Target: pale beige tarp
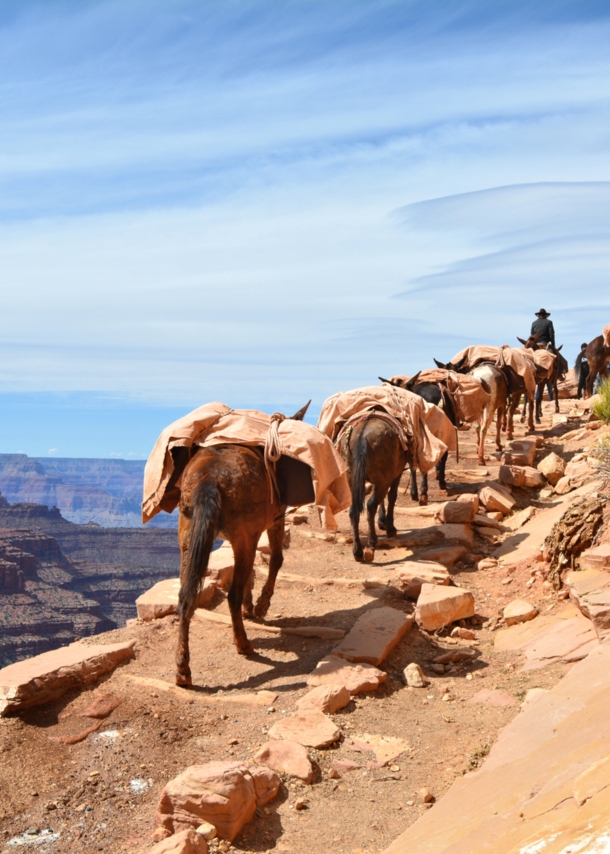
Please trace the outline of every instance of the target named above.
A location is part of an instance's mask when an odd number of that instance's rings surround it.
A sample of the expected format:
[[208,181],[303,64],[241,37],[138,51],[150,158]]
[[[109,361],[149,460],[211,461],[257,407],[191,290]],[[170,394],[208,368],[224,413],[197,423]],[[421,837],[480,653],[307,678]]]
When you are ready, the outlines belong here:
[[603,343],[606,348],[610,348],[610,324],[605,326],[602,332]]
[[418,376],[418,382],[431,382],[443,385],[451,397],[455,407],[457,416],[460,422],[471,423],[477,421],[490,400],[490,395],[483,387],[479,379],[468,375],[459,374],[445,369],[436,368],[421,371]]
[[527,355],[534,352],[523,348],[512,348],[507,345],[499,347],[483,345],[475,345],[464,349],[453,357],[451,364],[455,365],[463,361],[463,365],[467,370],[471,370],[481,363],[487,361],[500,369],[507,367],[523,378],[524,384],[529,396],[534,395],[536,388],[535,364],[532,355]]
[[557,357],[556,355],[545,349],[536,349],[536,350],[521,348],[521,350],[528,358],[533,359],[535,367],[536,380],[540,382],[544,381],[550,376],[554,369]]
[[414,465],[423,473],[428,472],[440,459],[447,450],[455,450],[457,446],[455,428],[441,409],[424,401],[421,397],[403,389],[387,384],[380,386],[366,387],[336,394],[324,401],[318,421],[318,428],[334,441],[346,421],[353,416],[364,412],[380,409],[397,419],[413,442]]
[[[168,501],[165,493],[174,470],[171,449],[175,447],[209,446],[223,444],[240,444],[265,447],[273,416],[254,410],[233,410],[221,403],[210,403],[197,409],[165,428],[156,443],[146,465],[144,476],[143,522],[146,522],[163,509],[169,512],[177,506],[177,499],[173,498]],[[351,496],[346,475],[347,466],[334,446],[317,428],[304,422],[287,419],[277,425],[281,453],[304,462],[311,467],[316,504],[323,510],[325,527],[336,528],[334,515],[351,505]]]

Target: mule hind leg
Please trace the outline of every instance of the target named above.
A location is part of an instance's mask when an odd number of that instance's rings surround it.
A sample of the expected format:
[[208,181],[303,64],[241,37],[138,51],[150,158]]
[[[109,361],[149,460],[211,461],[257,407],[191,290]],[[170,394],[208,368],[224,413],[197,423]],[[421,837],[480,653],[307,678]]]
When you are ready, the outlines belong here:
[[271,553],[270,556],[268,577],[264,585],[255,607],[254,613],[257,618],[262,619],[265,617],[268,611],[274,591],[276,579],[279,571],[283,563],[283,551],[284,529],[285,524],[284,515],[267,530]]
[[228,596],[228,602],[232,620],[234,640],[237,652],[242,655],[249,655],[254,653],[254,649],[247,637],[243,621],[242,608],[246,591],[251,583],[258,536],[245,535],[240,541],[232,543],[234,555],[234,572],[233,579]]

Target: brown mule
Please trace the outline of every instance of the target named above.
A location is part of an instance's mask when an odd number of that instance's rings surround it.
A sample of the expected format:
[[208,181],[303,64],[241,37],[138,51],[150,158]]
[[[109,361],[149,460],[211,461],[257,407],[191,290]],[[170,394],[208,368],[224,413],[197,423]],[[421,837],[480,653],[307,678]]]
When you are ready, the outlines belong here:
[[[397,533],[394,523],[394,509],[401,477],[406,465],[411,462],[411,454],[404,450],[396,430],[387,421],[375,416],[374,412],[367,415],[350,430],[345,432],[338,440],[338,449],[348,465],[348,475],[352,496],[350,516],[353,532],[353,554],[356,561],[372,561],[377,541],[375,526],[375,516],[378,508],[388,495],[388,509],[384,519],[387,535],[392,538]],[[364,508],[366,481],[373,485],[373,491],[367,503],[368,534],[366,550],[362,546],[359,531],[360,516]]]
[[[608,372],[607,367],[610,360],[610,348],[604,345],[604,339],[602,335],[599,335],[589,343],[585,351],[585,355],[589,364],[589,372],[586,383],[586,396],[591,397],[595,379],[598,373],[601,377],[608,378]],[[578,378],[580,374],[580,365],[582,358],[582,354],[579,354],[576,363],[576,373]]]
[[[556,357],[553,369],[549,376],[541,380],[537,384],[535,414],[536,422],[540,424],[542,415],[542,400],[544,391],[544,387],[547,383],[551,383],[554,392],[555,412],[560,413],[558,387],[558,382],[564,379],[569,367],[567,362],[561,353],[562,345],[558,348],[543,345],[538,343],[539,334],[531,335],[526,341],[517,336],[517,340],[523,344],[524,348],[535,350],[540,349],[547,349]],[[524,406],[522,419],[526,416],[526,411]]]
[[[283,563],[283,548],[285,504],[281,504],[275,490],[271,491],[263,450],[235,444],[201,448],[184,468],[182,477],[178,534],[181,551],[179,610],[179,633],[176,657],[176,685],[192,686],[189,645],[189,628],[215,539],[220,535],[230,541],[234,555],[234,574],[228,597],[237,652],[247,656],[254,651],[245,631],[242,616],[263,618],[269,609],[277,575]],[[269,574],[255,608],[252,601],[253,567],[258,541],[264,531],[268,532],[270,551]],[[309,403],[292,418],[302,421]]]

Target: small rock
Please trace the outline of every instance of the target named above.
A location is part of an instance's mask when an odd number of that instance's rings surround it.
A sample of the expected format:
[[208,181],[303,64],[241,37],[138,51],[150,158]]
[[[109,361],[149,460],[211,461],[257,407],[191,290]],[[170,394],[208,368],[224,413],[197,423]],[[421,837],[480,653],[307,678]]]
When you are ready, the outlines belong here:
[[538,463],[537,468],[546,478],[551,485],[555,485],[565,473],[566,465],[565,461],[552,451]]
[[338,778],[340,776],[340,772],[344,773],[352,771],[361,770],[362,766],[358,763],[348,759],[336,759],[338,760],[333,760],[332,765],[333,769],[337,774]]
[[479,497],[481,502],[486,509],[490,511],[499,511],[504,515],[508,515],[516,503],[515,499],[508,492],[508,495],[494,484],[493,486],[489,485],[484,487],[479,493]]
[[294,805],[295,809],[299,811],[307,809],[307,803],[305,799],[301,798],[300,798],[295,801]]
[[510,626],[519,623],[526,622],[535,618],[538,613],[538,608],[523,600],[515,600],[505,607],[503,613],[504,620],[507,626]]
[[209,841],[217,837],[217,831],[216,827],[212,824],[208,822],[204,822],[196,828],[196,833],[198,834],[208,841]]
[[460,627],[456,627],[451,631],[451,636],[467,640],[472,640],[476,639],[476,635],[474,631],[466,628]]
[[430,791],[428,788],[423,788],[419,790],[419,796],[423,803],[427,804],[429,803],[433,803],[435,799],[434,795]]
[[337,685],[332,684],[321,685],[311,690],[296,703],[299,710],[310,709],[316,709],[325,714],[332,714],[348,705],[351,699],[349,691],[344,685]]
[[443,664],[440,664],[434,663],[430,665],[430,669],[434,672],[440,675],[444,674],[445,672],[445,668]]
[[427,682],[422,669],[419,664],[412,662],[403,670],[403,678],[405,682],[409,687],[418,688],[422,688],[426,686]]
[[192,829],[186,830],[170,836],[161,841],[150,850],[150,854],[208,854],[208,847],[207,842],[203,836],[199,835]]

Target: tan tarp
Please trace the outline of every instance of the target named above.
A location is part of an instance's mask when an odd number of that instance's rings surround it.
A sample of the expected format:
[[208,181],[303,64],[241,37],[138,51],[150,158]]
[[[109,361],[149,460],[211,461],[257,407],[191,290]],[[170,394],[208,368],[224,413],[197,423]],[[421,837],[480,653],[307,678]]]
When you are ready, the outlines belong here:
[[522,352],[529,358],[533,358],[535,366],[536,381],[541,382],[547,379],[553,371],[557,357],[552,353],[545,349],[538,349],[534,350],[530,349],[522,348]]
[[[451,364],[455,365],[463,361],[463,366],[470,371],[482,362],[488,362],[499,368],[508,368],[516,374],[522,377],[524,384],[529,396],[533,396],[536,388],[536,382],[535,367],[533,359],[533,352],[524,348],[517,349],[504,345],[500,347],[495,347],[484,345],[475,345],[464,349],[453,357]],[[511,387],[510,371],[506,377]]]
[[610,349],[610,324],[605,326],[602,332],[603,342],[605,347]]
[[455,428],[441,409],[424,401],[421,397],[401,388],[385,384],[381,386],[366,387],[336,394],[324,401],[318,421],[318,428],[334,441],[347,420],[357,414],[377,409],[381,409],[398,420],[407,434],[413,441],[414,464],[425,474],[440,460],[446,450],[455,450],[457,446]]
[[[177,499],[167,497],[165,493],[174,470],[171,449],[176,447],[209,446],[223,444],[239,444],[264,447],[268,438],[273,416],[253,410],[232,410],[224,404],[215,402],[202,406],[168,426],[161,434],[150,455],[145,468],[144,479],[143,522],[147,522],[163,509],[170,513],[177,505]],[[351,496],[346,475],[346,465],[333,445],[317,428],[304,422],[287,419],[278,424],[277,431],[281,453],[299,460],[311,467],[316,504],[323,510],[326,527],[337,528],[333,516],[351,504]]]
[[490,395],[483,387],[481,383],[477,378],[438,368],[421,371],[418,376],[418,382],[430,382],[442,385],[450,395],[455,407],[456,414],[460,422],[471,423],[477,421],[490,399]]

